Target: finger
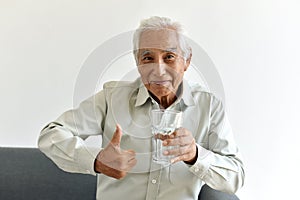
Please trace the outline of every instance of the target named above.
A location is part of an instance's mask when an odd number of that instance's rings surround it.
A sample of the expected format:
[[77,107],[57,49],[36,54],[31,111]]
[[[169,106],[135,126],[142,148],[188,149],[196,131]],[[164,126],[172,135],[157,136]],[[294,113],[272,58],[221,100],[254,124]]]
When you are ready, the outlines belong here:
[[116,126],[116,131],[115,131],[113,136],[111,140],[111,144],[113,144],[115,146],[120,146],[121,139],[122,135],[122,131],[120,126],[118,123]]
[[178,128],[180,129],[176,129],[171,135],[172,136],[173,134],[173,137],[177,137],[188,136],[190,133],[187,129],[183,128]]
[[179,147],[177,148],[164,151],[163,154],[166,155],[178,156],[190,153],[192,150],[189,146],[185,146],[183,147]]
[[134,159],[128,160],[128,161],[125,166],[124,164],[120,170],[123,171],[128,172],[136,165],[137,161],[135,158]]
[[167,139],[163,141],[163,146],[176,146],[180,145],[181,142],[181,138],[177,137],[178,138],[171,139]]
[[196,145],[190,145],[186,146],[186,148],[183,148],[176,152],[177,151],[171,152],[169,153],[174,153],[174,154],[176,157],[171,160],[171,164],[172,163],[180,161],[189,161],[193,159],[195,159],[195,157],[197,154],[197,149]]
[[193,137],[188,136],[185,136],[181,137],[177,137],[173,139],[168,139],[164,140],[163,145],[166,146],[184,146],[192,143],[194,139]]
[[181,155],[171,159],[171,163],[173,164],[174,163],[181,161],[189,160],[190,155],[188,154],[183,154],[185,155]]
[[134,150],[125,150],[127,151],[123,151],[122,153],[125,159],[129,160],[134,159],[135,159],[136,154]]
[[133,149],[129,149],[123,152],[128,153],[135,156],[136,154],[136,153]]
[[135,158],[130,160],[129,159],[128,164],[130,167],[131,168],[135,166],[137,162],[137,158],[136,160]]
[[[159,134],[155,134],[154,138],[155,136],[155,139],[165,140],[169,138],[170,138],[170,136],[171,135],[161,134],[157,133]],[[174,138],[174,136],[171,137],[172,138]]]

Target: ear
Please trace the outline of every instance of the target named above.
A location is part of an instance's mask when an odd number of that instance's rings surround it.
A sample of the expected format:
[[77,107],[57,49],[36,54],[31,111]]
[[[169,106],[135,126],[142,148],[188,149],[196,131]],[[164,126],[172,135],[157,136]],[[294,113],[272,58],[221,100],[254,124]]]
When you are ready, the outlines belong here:
[[186,59],[185,64],[184,70],[185,72],[188,68],[190,64],[192,56],[192,52],[190,48],[190,54],[188,58]]

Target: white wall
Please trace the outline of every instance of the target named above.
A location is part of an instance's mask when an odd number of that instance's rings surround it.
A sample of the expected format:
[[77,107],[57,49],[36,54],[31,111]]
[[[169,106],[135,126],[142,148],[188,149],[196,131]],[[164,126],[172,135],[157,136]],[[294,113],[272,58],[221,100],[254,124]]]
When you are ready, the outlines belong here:
[[2,0],[0,4],[0,126],[0,146],[16,146],[35,147],[40,129],[48,122],[54,119],[65,110],[73,107],[73,93],[76,79],[83,62],[93,50],[103,42],[115,35],[134,29],[138,24],[139,20],[154,15],[170,16],[184,24],[191,38],[204,48],[217,67],[222,78],[226,94],[226,103],[229,116],[236,138],[244,157],[246,168],[246,184],[238,193],[241,199],[246,200],[286,199],[286,196],[298,196],[296,184],[300,177],[296,170],[300,168],[298,152],[299,135],[298,114],[300,110],[299,77],[300,73],[299,48],[300,42],[299,1],[285,0],[278,1],[264,0],[243,1],[239,0],[181,1],[185,4],[173,0],[129,1],[109,0],[105,1],[31,0],[16,1]]

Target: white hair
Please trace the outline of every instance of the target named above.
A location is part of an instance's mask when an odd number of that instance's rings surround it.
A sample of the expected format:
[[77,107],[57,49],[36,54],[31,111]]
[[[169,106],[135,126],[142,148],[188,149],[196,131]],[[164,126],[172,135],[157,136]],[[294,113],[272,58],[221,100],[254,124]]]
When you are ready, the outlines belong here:
[[182,25],[177,22],[172,21],[171,18],[154,16],[147,19],[141,20],[140,25],[136,30],[133,36],[133,50],[136,62],[138,63],[138,57],[139,41],[141,34],[146,31],[152,30],[156,30],[167,29],[174,30],[177,34],[179,45],[180,48],[183,53],[183,56],[186,61],[189,57],[190,59],[191,52],[191,48],[183,34],[184,30],[183,31]]

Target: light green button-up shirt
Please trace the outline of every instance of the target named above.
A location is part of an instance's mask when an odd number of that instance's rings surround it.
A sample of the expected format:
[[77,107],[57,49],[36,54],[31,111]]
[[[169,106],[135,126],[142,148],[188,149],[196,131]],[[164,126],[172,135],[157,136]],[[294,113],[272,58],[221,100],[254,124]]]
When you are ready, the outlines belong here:
[[[183,80],[181,96],[167,109],[183,111],[183,127],[191,131],[197,143],[198,157],[195,165],[188,165],[183,162],[179,162],[168,166],[162,166],[152,161],[153,145],[150,122],[150,111],[159,107],[156,101],[152,99],[141,80],[137,79],[133,82],[109,82],[105,84],[103,90],[81,103],[78,108],[66,112],[53,122],[47,125],[41,132],[38,144],[40,149],[62,169],[66,171],[96,175],[94,171],[94,161],[98,153],[110,142],[117,123],[121,125],[123,133],[121,143],[121,149],[132,149],[136,151],[137,164],[125,178],[118,180],[98,173],[97,199],[112,200],[126,199],[137,200],[145,199],[180,200],[197,199],[203,181],[214,189],[232,193],[242,186],[244,181],[244,171],[239,151],[234,141],[233,135],[222,104],[215,96],[198,85],[192,86]],[[102,135],[102,143],[97,146],[88,146],[85,141],[89,138],[98,135]]]

